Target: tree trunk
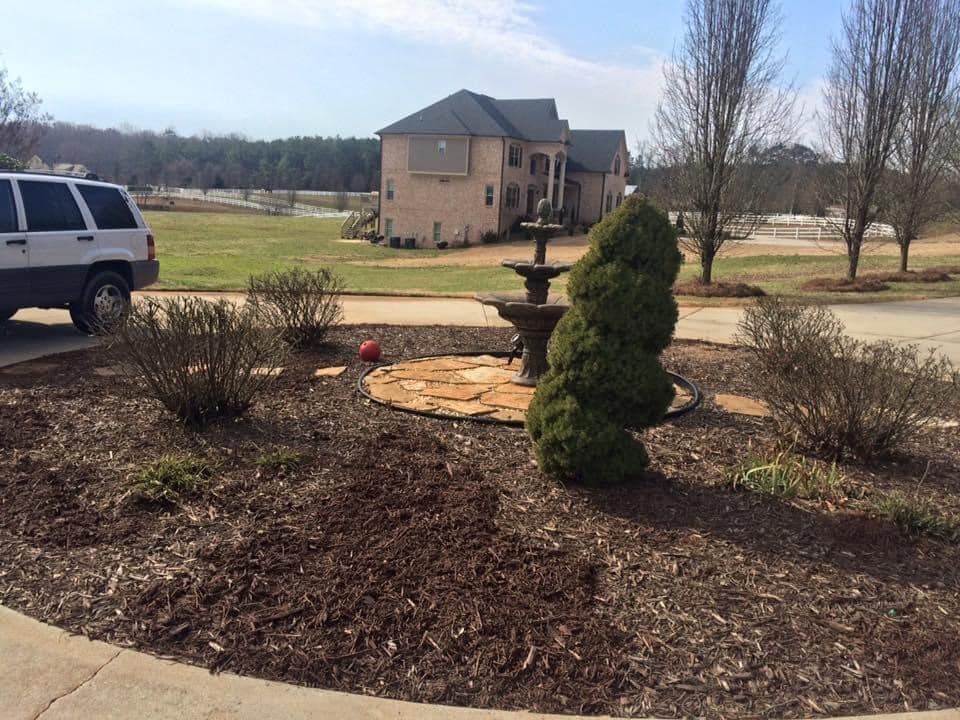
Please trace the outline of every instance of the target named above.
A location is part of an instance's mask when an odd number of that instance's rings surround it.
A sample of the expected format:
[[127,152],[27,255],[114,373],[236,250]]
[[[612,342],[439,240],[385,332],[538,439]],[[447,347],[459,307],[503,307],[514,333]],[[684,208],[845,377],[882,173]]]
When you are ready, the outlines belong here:
[[902,242],[900,245],[900,272],[907,272],[908,268],[909,242]]
[[702,271],[700,280],[702,284],[706,284],[708,285],[712,283],[712,268],[714,257],[706,254],[701,257],[701,263]]
[[850,247],[848,254],[848,261],[847,280],[853,282],[856,278],[860,254],[860,245],[858,244]]

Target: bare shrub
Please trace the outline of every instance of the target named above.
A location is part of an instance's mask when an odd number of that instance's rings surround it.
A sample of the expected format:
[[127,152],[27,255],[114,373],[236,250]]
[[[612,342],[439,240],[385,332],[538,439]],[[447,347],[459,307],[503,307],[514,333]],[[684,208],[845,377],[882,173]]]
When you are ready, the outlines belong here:
[[210,301],[194,297],[148,298],[133,304],[124,323],[117,327],[109,339],[111,350],[131,374],[143,380],[155,398],[187,425],[201,428],[216,420],[237,417],[249,408],[254,398],[274,377],[270,370],[282,364],[287,350],[276,331],[262,329],[252,308],[240,308],[226,300]]
[[958,389],[957,375],[948,359],[933,353],[921,354],[916,346],[901,346],[888,341],[862,343],[845,335],[840,321],[827,308],[788,305],[778,298],[764,298],[747,310],[739,328],[738,340],[751,354],[750,372],[785,436],[796,437],[813,448],[837,456],[852,454],[862,458],[885,455],[915,435]]
[[248,303],[267,324],[279,331],[283,339],[292,347],[298,349],[318,346],[322,343],[328,330],[342,320],[343,314],[340,296],[343,288],[342,278],[327,267],[311,272],[302,268],[293,268],[252,276],[248,279]]

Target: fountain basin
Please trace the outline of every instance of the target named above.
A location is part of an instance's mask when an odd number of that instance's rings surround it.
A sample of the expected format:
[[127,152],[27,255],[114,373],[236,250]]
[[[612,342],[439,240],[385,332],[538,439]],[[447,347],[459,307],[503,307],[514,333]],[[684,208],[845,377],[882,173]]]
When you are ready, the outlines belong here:
[[496,308],[500,316],[515,326],[523,343],[523,352],[520,369],[511,380],[514,384],[526,386],[535,386],[540,376],[548,369],[547,356],[548,342],[559,320],[570,307],[557,296],[550,296],[544,304],[527,301],[527,296],[519,294],[498,294],[477,297],[482,304]]

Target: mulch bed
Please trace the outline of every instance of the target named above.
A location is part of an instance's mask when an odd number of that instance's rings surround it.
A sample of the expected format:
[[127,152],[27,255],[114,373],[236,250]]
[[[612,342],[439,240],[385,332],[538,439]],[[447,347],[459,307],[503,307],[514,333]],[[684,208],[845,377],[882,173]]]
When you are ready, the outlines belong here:
[[[602,490],[556,484],[539,473],[523,430],[411,416],[360,399],[354,387],[362,368],[354,350],[363,337],[377,337],[392,360],[433,352],[507,349],[509,329],[338,328],[327,352],[298,356],[247,418],[196,434],[178,426],[130,380],[92,372],[113,363],[104,350],[47,358],[35,373],[0,374],[0,603],[72,631],[215,669],[340,690],[420,701],[474,706],[622,715],[790,717],[944,707],[960,705],[960,547],[904,533],[847,505],[767,499],[729,488],[724,474],[750,450],[774,442],[769,421],[722,413],[709,399],[714,392],[752,394],[738,349],[681,341],[668,350],[667,366],[702,383],[708,400],[692,415],[646,433],[652,472],[632,485]],[[893,461],[840,468],[865,493],[894,489],[935,499],[944,511],[960,512],[960,432],[931,429]],[[149,461],[169,452],[191,452],[217,464],[215,479],[205,491],[177,502],[149,501],[132,491],[130,478]],[[257,457],[280,448],[306,454],[306,463],[278,470],[258,466]],[[312,380],[316,366],[348,365],[341,377]],[[951,406],[937,413],[956,418],[960,409]]]
[[800,289],[804,291],[823,291],[845,293],[868,293],[885,291],[890,289],[888,284],[876,278],[859,277],[852,281],[845,278],[815,278],[801,284]]
[[865,280],[876,280],[882,283],[927,283],[948,282],[952,280],[950,274],[944,270],[934,269],[930,268],[917,271],[899,271],[867,273],[860,276]]
[[679,296],[740,298],[755,297],[762,297],[767,294],[762,288],[740,282],[715,281],[707,284],[695,280],[685,282],[675,283],[673,287],[674,295]]

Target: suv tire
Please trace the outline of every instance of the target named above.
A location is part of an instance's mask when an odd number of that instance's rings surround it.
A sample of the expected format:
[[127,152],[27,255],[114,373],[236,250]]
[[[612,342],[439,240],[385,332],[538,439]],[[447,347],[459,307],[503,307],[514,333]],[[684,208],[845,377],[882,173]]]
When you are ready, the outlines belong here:
[[0,308],[0,324],[4,323],[11,318],[18,312],[18,308]]
[[70,314],[75,327],[85,334],[95,334],[104,322],[108,325],[122,319],[130,304],[130,290],[128,282],[118,273],[111,271],[103,271],[95,274],[87,282],[82,292],[79,302],[70,305]]

